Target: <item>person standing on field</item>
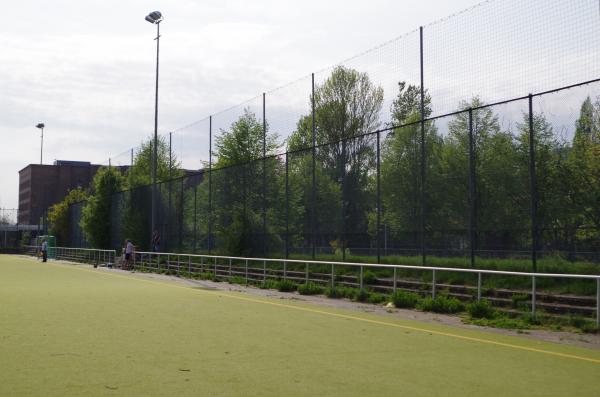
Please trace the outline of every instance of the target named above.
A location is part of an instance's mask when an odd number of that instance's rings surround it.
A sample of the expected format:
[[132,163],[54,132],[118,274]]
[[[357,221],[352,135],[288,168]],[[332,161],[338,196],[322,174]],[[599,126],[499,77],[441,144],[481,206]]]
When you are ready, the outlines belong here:
[[42,261],[45,262],[47,262],[47,256],[48,244],[46,239],[44,239],[41,246],[42,257]]
[[154,252],[159,252],[160,248],[160,235],[156,229],[153,234],[151,244],[153,253]]
[[125,260],[123,266],[124,269],[129,269],[131,265],[132,261],[132,257],[134,254],[135,248],[131,241],[132,240],[127,239],[126,241],[125,248]]

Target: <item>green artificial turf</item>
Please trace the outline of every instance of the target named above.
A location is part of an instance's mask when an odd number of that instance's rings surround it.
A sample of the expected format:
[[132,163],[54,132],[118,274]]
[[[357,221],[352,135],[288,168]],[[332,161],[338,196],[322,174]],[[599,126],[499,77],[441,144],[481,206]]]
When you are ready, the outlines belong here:
[[122,275],[103,269],[52,263],[45,264],[24,258],[0,256],[0,396],[185,396],[520,396],[597,396],[600,388],[600,352],[532,340],[308,305],[301,302],[192,288],[178,283],[146,280],[136,275]]

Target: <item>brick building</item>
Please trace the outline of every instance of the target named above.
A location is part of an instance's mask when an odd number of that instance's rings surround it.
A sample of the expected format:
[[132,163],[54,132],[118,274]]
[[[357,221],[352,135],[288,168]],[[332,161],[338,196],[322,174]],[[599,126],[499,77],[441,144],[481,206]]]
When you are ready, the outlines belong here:
[[19,172],[19,206],[18,223],[32,225],[38,224],[46,209],[50,206],[61,201],[69,191],[78,187],[88,188],[100,165],[95,165],[88,162],[58,160],[52,165],[30,164]]

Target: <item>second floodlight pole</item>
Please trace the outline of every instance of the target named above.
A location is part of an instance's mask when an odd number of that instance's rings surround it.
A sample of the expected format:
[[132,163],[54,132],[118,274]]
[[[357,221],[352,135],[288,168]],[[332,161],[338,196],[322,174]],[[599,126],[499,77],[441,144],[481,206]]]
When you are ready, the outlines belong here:
[[157,12],[153,12],[145,19],[155,24],[157,28],[156,45],[156,70],[155,93],[155,107],[154,128],[152,172],[152,184],[151,217],[151,237],[156,229],[156,207],[157,173],[158,151],[158,138],[157,134],[158,112],[158,94],[159,72],[159,54],[160,32],[160,23],[162,20],[162,15]]

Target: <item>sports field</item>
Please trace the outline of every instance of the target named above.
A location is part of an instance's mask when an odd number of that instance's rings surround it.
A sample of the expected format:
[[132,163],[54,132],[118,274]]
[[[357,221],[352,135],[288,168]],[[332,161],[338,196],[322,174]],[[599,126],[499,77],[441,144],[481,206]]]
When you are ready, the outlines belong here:
[[148,280],[140,276],[57,263],[43,264],[32,259],[0,255],[0,396],[42,395],[47,396],[183,396],[475,396],[598,396],[600,388],[600,352],[519,338],[308,305],[289,300],[263,298],[235,293],[194,288],[179,283]]

